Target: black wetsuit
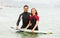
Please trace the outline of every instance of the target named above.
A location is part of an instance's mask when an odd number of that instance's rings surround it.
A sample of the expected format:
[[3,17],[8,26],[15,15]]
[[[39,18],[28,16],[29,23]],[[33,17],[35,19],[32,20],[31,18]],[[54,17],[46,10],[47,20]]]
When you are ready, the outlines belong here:
[[[31,26],[27,28],[31,30],[34,28],[34,27],[36,23],[36,21],[39,21],[39,17],[36,15],[34,16],[30,16],[30,18]],[[38,30],[38,26],[34,29],[37,30]]]
[[30,13],[28,12],[22,12],[24,13],[20,14],[17,22],[17,26],[18,26],[21,19],[21,15],[22,17],[22,22],[23,20],[22,27],[20,28],[25,28],[28,24],[29,23],[29,19]]

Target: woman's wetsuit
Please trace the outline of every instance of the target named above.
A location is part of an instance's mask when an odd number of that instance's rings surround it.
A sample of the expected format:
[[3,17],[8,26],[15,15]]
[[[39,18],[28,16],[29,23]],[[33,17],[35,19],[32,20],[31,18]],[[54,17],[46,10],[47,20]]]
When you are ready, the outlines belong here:
[[[31,24],[28,28],[28,29],[32,30],[34,27],[36,23],[36,21],[39,21],[39,17],[36,15],[32,16],[30,16],[30,20]],[[37,26],[35,30],[38,30],[38,26]]]

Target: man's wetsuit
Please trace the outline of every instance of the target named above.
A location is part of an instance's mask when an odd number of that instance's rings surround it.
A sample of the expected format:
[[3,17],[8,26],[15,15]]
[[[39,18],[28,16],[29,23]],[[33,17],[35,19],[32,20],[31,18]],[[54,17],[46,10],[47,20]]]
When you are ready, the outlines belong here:
[[25,28],[28,24],[29,23],[29,19],[30,13],[28,12],[22,12],[24,13],[20,14],[17,22],[17,26],[18,26],[22,16],[22,22],[23,20],[22,27],[20,28]]

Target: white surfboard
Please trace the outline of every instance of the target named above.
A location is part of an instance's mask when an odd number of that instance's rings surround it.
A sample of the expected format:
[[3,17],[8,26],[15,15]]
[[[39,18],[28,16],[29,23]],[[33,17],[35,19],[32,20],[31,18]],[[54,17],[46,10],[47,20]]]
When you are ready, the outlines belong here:
[[44,32],[35,30],[34,32],[31,32],[31,30],[27,29],[28,30],[22,29],[15,30],[17,29],[13,27],[10,27],[12,31],[17,32],[24,32],[33,33],[44,34],[52,34],[52,32]]

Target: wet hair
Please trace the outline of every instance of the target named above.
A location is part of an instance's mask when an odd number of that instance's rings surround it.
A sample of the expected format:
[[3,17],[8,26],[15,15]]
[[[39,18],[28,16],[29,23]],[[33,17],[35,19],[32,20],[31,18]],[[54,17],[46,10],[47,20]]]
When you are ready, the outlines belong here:
[[28,5],[24,5],[24,9],[26,7],[30,8],[29,7]]
[[37,10],[34,8],[32,8],[31,11],[31,15],[34,15],[32,13],[32,9],[35,9],[36,13],[34,14],[38,15]]

